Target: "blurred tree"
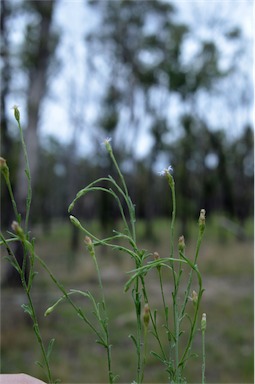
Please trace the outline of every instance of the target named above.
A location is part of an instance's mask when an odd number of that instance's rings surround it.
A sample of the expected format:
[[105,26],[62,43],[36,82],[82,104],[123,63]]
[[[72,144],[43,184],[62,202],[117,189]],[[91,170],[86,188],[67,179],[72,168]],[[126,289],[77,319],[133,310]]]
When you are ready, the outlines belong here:
[[[3,0],[1,3],[1,71],[1,117],[0,115],[1,123],[1,154],[5,159],[7,155],[13,153],[13,142],[8,131],[7,110],[6,105],[7,95],[9,94],[11,75],[10,54],[10,50],[9,45],[10,45],[7,25],[10,17],[11,13],[10,3]],[[1,206],[1,224],[5,229],[10,223],[9,213],[11,210],[11,202],[8,196],[8,192],[2,182],[1,192],[3,201],[7,202]],[[10,168],[14,168],[15,161],[13,156],[10,156],[10,159],[8,159],[8,164]],[[12,174],[12,180],[14,175]]]
[[154,196],[152,176],[153,176],[153,167],[158,155],[158,149],[162,147],[163,134],[158,134],[157,129],[160,125],[163,131],[167,131],[165,116],[161,117],[161,103],[157,102],[157,97],[167,102],[168,91],[169,87],[174,91],[178,90],[183,85],[181,80],[174,81],[180,74],[180,57],[182,42],[185,34],[188,30],[184,24],[174,22],[174,8],[172,4],[159,1],[141,2],[136,1],[104,2],[92,1],[91,4],[100,12],[102,19],[102,28],[89,34],[87,39],[90,49],[92,62],[99,58],[93,52],[100,52],[107,67],[102,70],[109,74],[98,123],[104,132],[117,140],[120,148],[131,160],[137,152],[136,142],[144,125],[150,126],[155,142],[155,146],[150,157],[147,162],[147,175],[146,186],[151,190],[144,197],[146,219],[147,223],[147,235],[151,237],[151,220],[154,210],[153,200]]
[[[135,170],[135,156],[138,152],[137,143],[145,129],[150,132],[152,140],[151,150],[146,163],[147,180],[145,180],[147,193],[144,199],[146,219],[148,223],[147,231],[151,236],[150,222],[154,209],[154,184],[152,180],[153,170],[161,155],[170,151],[168,157],[177,164],[176,176],[180,185],[180,206],[183,228],[185,232],[187,218],[194,208],[190,205],[191,196],[200,196],[200,200],[204,200],[199,190],[206,192],[207,188],[200,184],[194,189],[194,175],[199,176],[199,180],[206,180],[206,169],[204,162],[206,151],[215,153],[219,158],[218,172],[224,177],[224,208],[233,214],[233,194],[222,147],[214,134],[208,135],[209,123],[208,116],[201,112],[201,99],[209,100],[213,93],[220,95],[220,85],[236,68],[231,65],[222,65],[220,46],[213,36],[194,37],[196,48],[194,55],[187,55],[185,44],[192,39],[192,30],[178,18],[177,8],[171,2],[159,1],[142,2],[122,0],[117,2],[107,1],[90,1],[100,18],[100,27],[91,32],[87,37],[89,47],[91,68],[106,81],[97,123],[104,133],[113,137],[121,149],[132,161]],[[233,43],[233,27],[228,25],[220,31],[228,43]],[[170,119],[175,115],[174,122]],[[178,147],[178,153],[173,147]]]
[[246,218],[253,216],[254,212],[254,133],[251,126],[247,125],[244,129],[242,135],[229,146],[228,154],[230,175],[233,186],[233,190],[235,198],[234,212],[239,219],[242,226]]
[[[39,155],[39,145],[38,132],[39,114],[43,99],[46,92],[48,70],[50,62],[58,41],[57,35],[53,33],[51,28],[53,13],[56,2],[52,0],[47,1],[24,1],[21,5],[21,9],[27,22],[23,46],[20,50],[20,61],[22,69],[27,76],[27,122],[25,131],[25,135],[30,161],[30,166],[32,185],[34,187],[37,174]],[[23,217],[25,216],[27,189],[27,181],[24,173],[25,165],[24,156],[21,151],[18,163],[16,197],[18,208]],[[12,267],[9,271],[6,278],[6,283],[11,284],[19,284],[16,271]],[[14,253],[21,266],[23,258],[23,250],[18,246]],[[21,124],[24,128],[24,119]]]
[[[25,135],[30,161],[30,167],[32,183],[35,184],[39,157],[39,141],[38,130],[40,109],[46,92],[48,69],[54,53],[58,39],[57,35],[53,33],[51,28],[53,13],[56,2],[52,0],[44,1],[24,1],[24,8],[31,18],[26,27],[24,43],[21,52],[21,61],[24,71],[27,75],[28,79],[27,92],[27,122],[25,131]],[[24,172],[25,166],[23,153],[21,153],[19,164],[17,182],[19,186],[17,197],[18,205],[22,211],[25,209],[25,205],[27,190],[26,178],[24,178]]]

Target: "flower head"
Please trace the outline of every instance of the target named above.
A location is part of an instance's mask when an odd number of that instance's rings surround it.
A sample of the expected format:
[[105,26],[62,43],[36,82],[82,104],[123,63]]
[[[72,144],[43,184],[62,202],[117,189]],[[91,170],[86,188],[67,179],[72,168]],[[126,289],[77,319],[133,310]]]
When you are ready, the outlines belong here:
[[105,146],[109,144],[112,140],[112,138],[110,137],[106,137],[101,143],[101,145]]
[[112,138],[111,137],[107,137],[106,139],[105,137],[104,144],[108,143],[112,141]]
[[173,172],[173,168],[170,164],[168,167],[163,169],[163,170],[159,172],[158,171],[159,175],[163,176],[172,172]]
[[112,140],[112,138],[108,137],[107,138],[106,137],[102,143],[102,145],[104,145],[108,152],[112,151],[111,145],[110,143]]

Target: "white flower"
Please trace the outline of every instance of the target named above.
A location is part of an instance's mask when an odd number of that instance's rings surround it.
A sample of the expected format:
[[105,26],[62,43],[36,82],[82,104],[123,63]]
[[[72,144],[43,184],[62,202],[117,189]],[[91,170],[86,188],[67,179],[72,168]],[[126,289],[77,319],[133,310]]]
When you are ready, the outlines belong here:
[[112,139],[109,137],[107,137],[102,143],[102,144],[106,149],[110,154],[112,152],[112,148],[110,143]]
[[112,140],[112,138],[111,137],[107,137],[107,139],[106,137],[102,143],[104,145],[105,145],[111,142]]
[[167,174],[168,173],[169,173],[173,172],[173,168],[170,164],[168,167],[163,169],[163,170],[159,172],[158,171],[159,175],[163,176]]

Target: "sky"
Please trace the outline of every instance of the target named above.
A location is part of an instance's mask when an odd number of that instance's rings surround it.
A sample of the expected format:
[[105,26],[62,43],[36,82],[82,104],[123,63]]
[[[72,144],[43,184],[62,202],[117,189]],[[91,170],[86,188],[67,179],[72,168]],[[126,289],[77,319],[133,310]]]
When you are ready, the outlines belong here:
[[[54,25],[61,31],[61,43],[58,48],[57,55],[63,67],[52,76],[48,94],[44,101],[41,116],[40,133],[43,140],[49,135],[55,136],[60,142],[69,143],[73,138],[75,125],[75,134],[79,136],[79,145],[80,153],[86,155],[92,153],[95,140],[99,142],[105,138],[99,134],[95,137],[92,124],[98,110],[93,95],[102,93],[102,87],[99,79],[91,76],[86,65],[87,53],[84,37],[87,31],[98,24],[98,18],[85,4],[84,0],[60,0],[55,13]],[[215,38],[219,44],[219,35],[212,36],[212,31],[208,29],[208,18],[214,18],[214,23],[221,23],[222,17],[239,25],[247,37],[253,39],[253,22],[252,7],[253,1],[245,0],[233,0],[229,1],[223,0],[175,1],[180,10],[179,18],[189,23],[193,28],[192,38],[187,40],[185,52],[187,59],[196,52],[196,38]],[[138,142],[139,156],[143,157],[151,149],[152,141],[145,128]],[[201,110],[207,110],[206,115],[218,124],[218,118],[213,111],[221,108],[216,99],[214,108],[210,108],[210,101],[205,97],[201,97]],[[251,51],[251,57],[244,57],[244,69],[247,65],[252,72],[253,56]],[[22,27],[18,26],[13,33],[14,38],[18,41]],[[229,48],[222,40],[222,49],[226,54]],[[21,103],[14,100],[13,104],[17,104],[24,108],[21,97]],[[240,134],[236,128],[235,135]],[[178,102],[174,108],[178,110]],[[230,121],[225,122],[228,126]],[[241,121],[239,127],[243,126]],[[221,64],[224,66],[224,59]],[[246,112],[251,115],[251,111]],[[76,121],[80,121],[77,126]]]

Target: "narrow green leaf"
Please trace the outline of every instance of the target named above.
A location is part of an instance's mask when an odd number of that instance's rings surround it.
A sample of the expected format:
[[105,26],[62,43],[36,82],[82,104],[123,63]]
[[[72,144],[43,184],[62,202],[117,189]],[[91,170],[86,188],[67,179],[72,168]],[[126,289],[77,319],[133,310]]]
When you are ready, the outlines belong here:
[[47,351],[47,359],[49,360],[53,347],[55,340],[56,339],[52,338],[49,343]]
[[35,364],[43,369],[44,369],[44,367],[42,363],[38,361],[35,361]]
[[131,338],[134,343],[137,349],[137,341],[134,335],[131,334],[127,337]]
[[105,343],[105,342],[100,340],[96,340],[96,343],[103,346],[103,347],[107,348],[107,343]]
[[163,359],[162,358],[162,357],[155,352],[153,351],[150,352],[151,354],[152,355],[158,359],[165,364],[165,360]]
[[32,311],[30,305],[22,304],[21,307],[23,308],[24,312],[30,314],[28,315],[32,316]]

